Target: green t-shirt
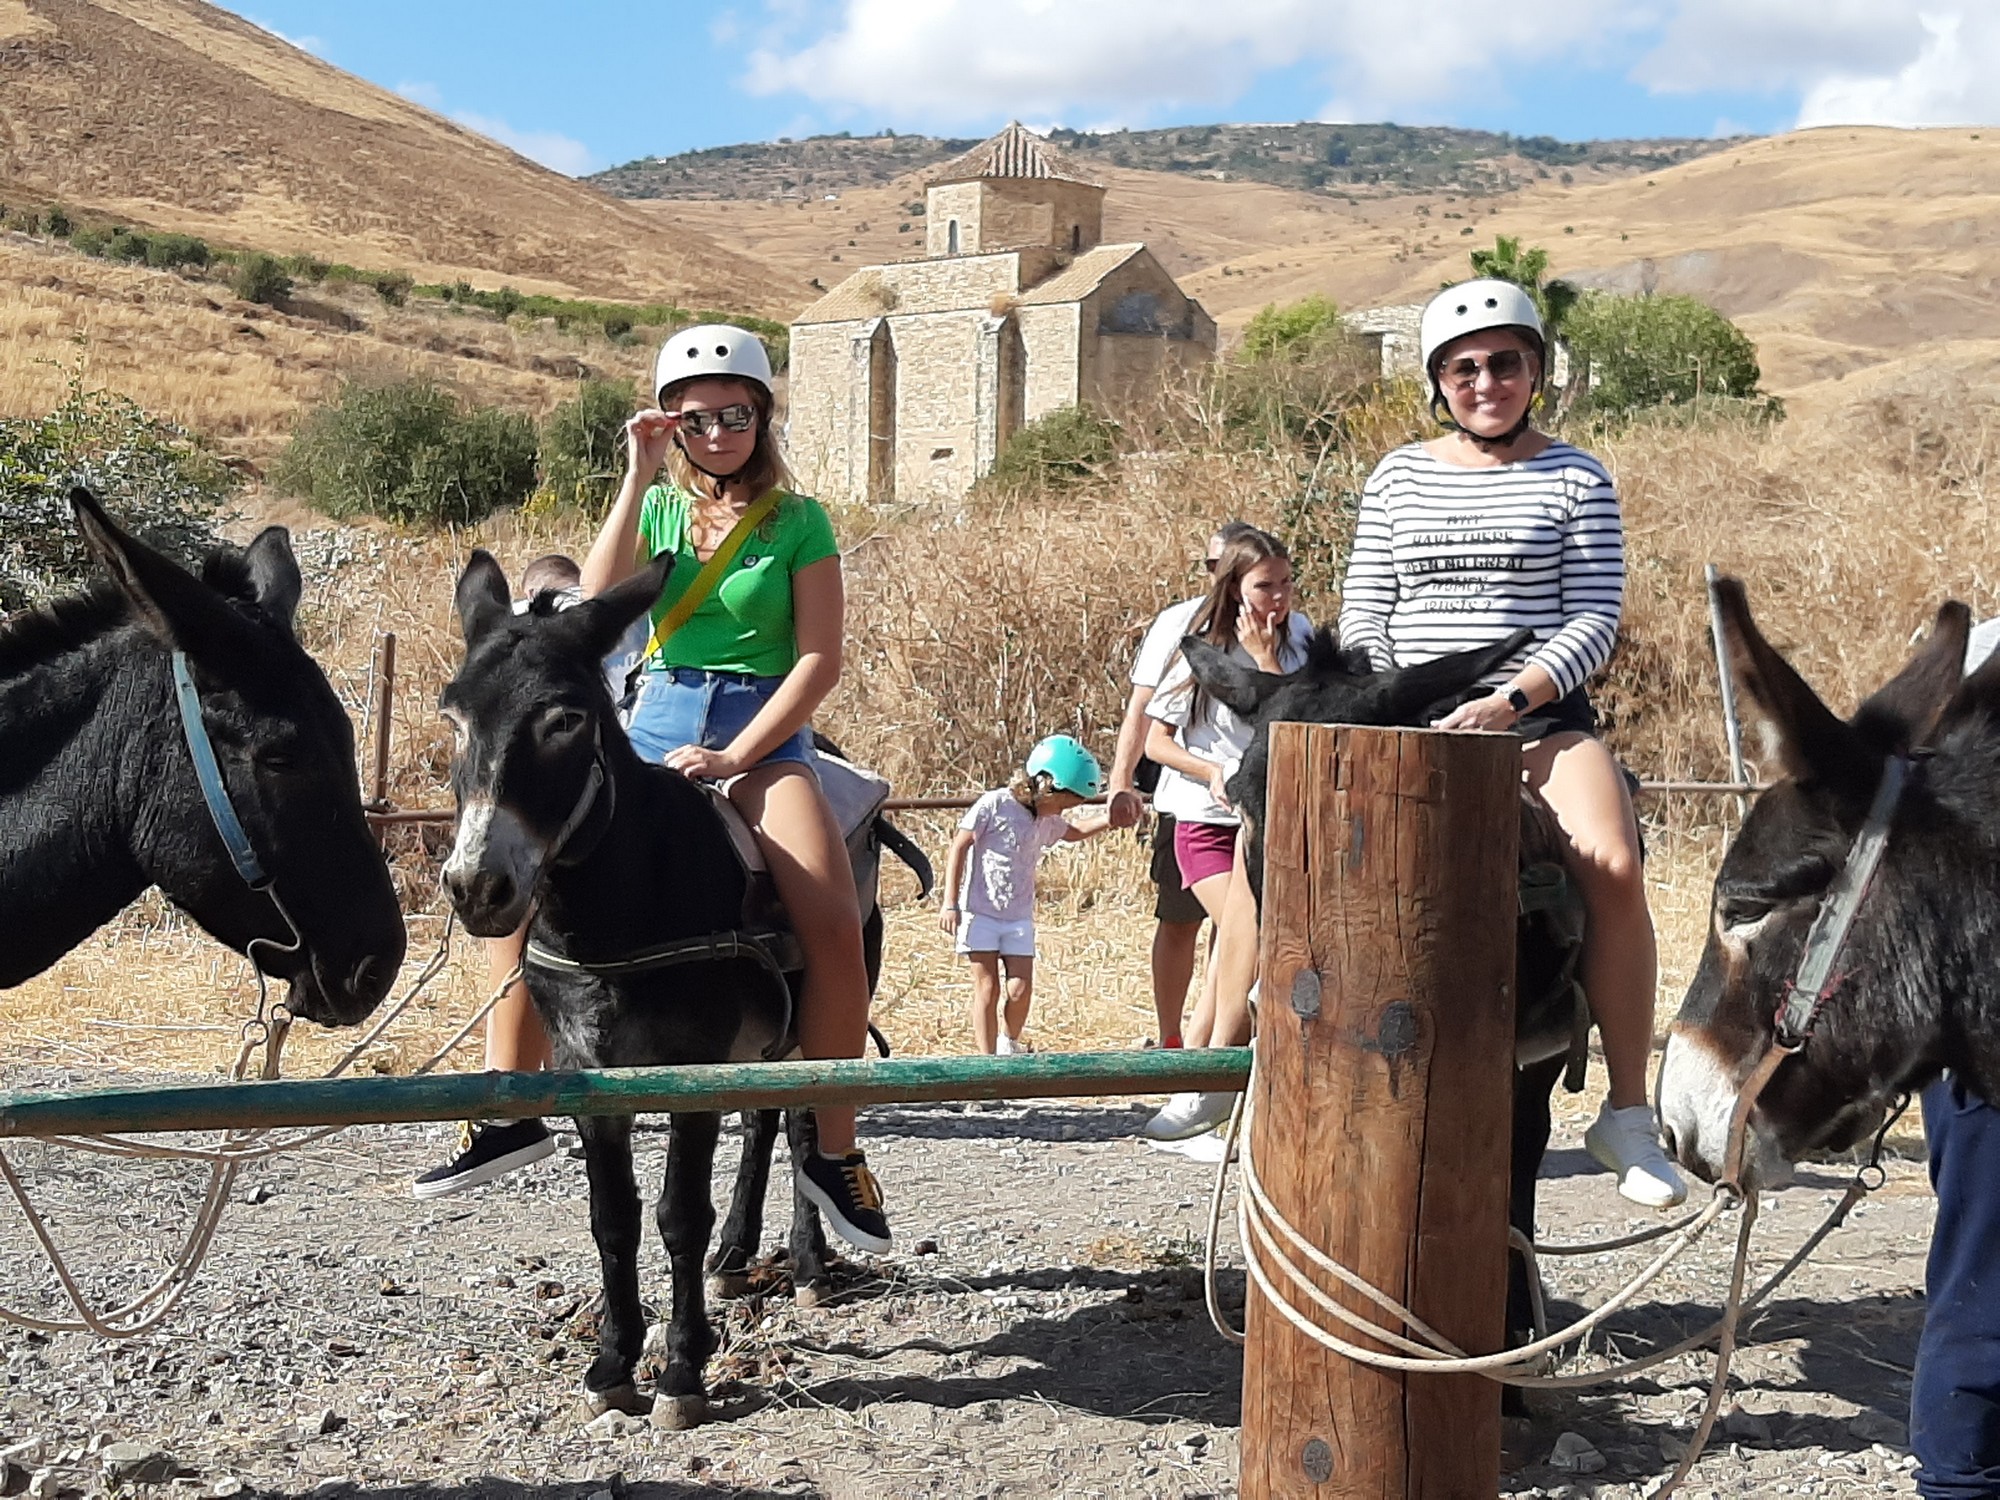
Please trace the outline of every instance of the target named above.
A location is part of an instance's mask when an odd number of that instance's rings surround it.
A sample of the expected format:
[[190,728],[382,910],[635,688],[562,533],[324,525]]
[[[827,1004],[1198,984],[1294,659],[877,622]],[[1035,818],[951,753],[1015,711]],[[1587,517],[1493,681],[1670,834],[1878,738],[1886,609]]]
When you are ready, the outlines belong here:
[[[801,569],[839,553],[830,521],[818,500],[784,492],[770,515],[747,540],[721,581],[647,664],[651,668],[680,667],[778,677],[790,671],[798,659],[791,578]],[[669,551],[676,561],[652,615],[655,627],[696,578],[703,564],[687,538],[691,497],[675,485],[654,485],[643,498],[638,533],[646,562]]]

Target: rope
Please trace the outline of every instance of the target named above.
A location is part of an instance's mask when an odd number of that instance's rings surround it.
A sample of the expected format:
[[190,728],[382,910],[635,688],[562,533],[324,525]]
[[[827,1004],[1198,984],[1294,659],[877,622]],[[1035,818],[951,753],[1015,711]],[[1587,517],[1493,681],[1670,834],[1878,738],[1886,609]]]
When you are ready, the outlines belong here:
[[[210,1178],[182,1249],[166,1273],[134,1297],[102,1313],[94,1310],[5,1150],[0,1148],[0,1175],[48,1259],[76,1316],[75,1320],[46,1320],[0,1302],[0,1321],[47,1333],[89,1332],[107,1338],[132,1338],[157,1326],[182,1298],[209,1252],[238,1174],[244,1165],[305,1147],[349,1128],[332,1125],[278,1137],[272,1131],[231,1131],[214,1148],[158,1144],[115,1135],[50,1137],[48,1144],[118,1159],[181,1160],[208,1164]],[[267,1080],[279,1077],[282,1049],[292,1021],[282,1006],[268,1007],[264,975],[257,970],[259,997],[256,1015],[244,1026],[244,1040],[229,1076],[241,1082],[260,1046],[265,1054],[258,1074]],[[392,1007],[329,1067],[324,1077],[339,1077],[380,1037],[447,965],[456,917],[455,912],[446,919],[436,950]],[[418,1076],[430,1073],[464,1043],[524,973],[519,963],[465,1024],[413,1072]]]
[[[1681,1485],[1709,1439],[1722,1402],[1741,1318],[1764,1302],[1882,1179],[1876,1160],[1862,1167],[1832,1210],[1782,1266],[1745,1298],[1748,1255],[1759,1208],[1756,1193],[1720,1186],[1709,1205],[1666,1224],[1594,1245],[1539,1245],[1510,1229],[1510,1243],[1526,1259],[1537,1338],[1500,1353],[1472,1356],[1428,1326],[1416,1313],[1312,1244],[1271,1202],[1259,1177],[1251,1145],[1256,1067],[1254,1055],[1251,1080],[1236,1102],[1212,1189],[1204,1264],[1205,1297],[1211,1320],[1222,1337],[1241,1346],[1245,1334],[1230,1325],[1219,1304],[1216,1261],[1230,1161],[1241,1162],[1236,1224],[1247,1276],[1273,1310],[1306,1337],[1337,1354],[1375,1368],[1402,1372],[1471,1373],[1510,1386],[1551,1390],[1584,1388],[1627,1379],[1713,1341],[1718,1360],[1701,1421],[1676,1471],[1653,1497],[1664,1500]],[[1724,1212],[1740,1203],[1743,1208],[1728,1291],[1721,1315],[1714,1323],[1664,1350],[1589,1372],[1561,1376],[1542,1373],[1557,1349],[1578,1341],[1624,1308],[1699,1242]],[[1549,1333],[1540,1293],[1539,1255],[1572,1256],[1623,1249],[1665,1238],[1672,1242],[1613,1295],[1567,1327]],[[1366,1301],[1416,1337],[1398,1332],[1343,1304],[1311,1280],[1300,1260]],[[1343,1337],[1295,1306],[1295,1295],[1376,1347]]]

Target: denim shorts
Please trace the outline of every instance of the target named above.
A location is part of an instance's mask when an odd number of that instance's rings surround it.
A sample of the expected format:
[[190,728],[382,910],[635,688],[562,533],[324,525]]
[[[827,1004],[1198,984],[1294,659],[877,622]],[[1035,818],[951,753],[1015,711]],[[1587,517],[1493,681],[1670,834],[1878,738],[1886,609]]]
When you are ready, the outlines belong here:
[[[724,751],[763,708],[784,680],[783,676],[762,676],[684,668],[645,671],[627,723],[627,738],[643,760],[661,764],[673,750],[689,745]],[[813,754],[810,732],[802,728],[760,760],[759,764],[790,762],[811,765]]]

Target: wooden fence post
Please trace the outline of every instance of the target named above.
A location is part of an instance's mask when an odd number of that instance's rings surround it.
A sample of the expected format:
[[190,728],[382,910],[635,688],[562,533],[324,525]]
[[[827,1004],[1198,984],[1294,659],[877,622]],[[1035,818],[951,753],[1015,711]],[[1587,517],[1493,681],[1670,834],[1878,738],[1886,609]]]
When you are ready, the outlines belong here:
[[[1271,1204],[1310,1240],[1472,1354],[1496,1351],[1504,1341],[1520,752],[1512,737],[1283,723],[1271,729],[1253,1154]],[[1349,1361],[1298,1332],[1251,1285],[1247,1299],[1240,1480],[1243,1500],[1283,1496],[1456,1500],[1497,1494],[1500,1459],[1500,1388],[1475,1375],[1396,1374]],[[1311,1271],[1317,1285],[1355,1311],[1382,1316],[1330,1278]],[[1326,1317],[1296,1293],[1292,1303],[1318,1323]]]
[[391,733],[395,686],[397,637],[392,631],[383,636],[380,653],[381,663],[377,678],[378,694],[371,803],[377,809],[387,809]]

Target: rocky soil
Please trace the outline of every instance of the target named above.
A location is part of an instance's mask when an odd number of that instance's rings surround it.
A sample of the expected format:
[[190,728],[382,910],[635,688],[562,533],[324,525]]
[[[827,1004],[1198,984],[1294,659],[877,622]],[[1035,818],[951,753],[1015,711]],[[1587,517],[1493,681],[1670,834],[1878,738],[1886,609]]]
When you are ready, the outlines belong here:
[[[581,1164],[561,1153],[499,1184],[424,1205],[410,1200],[407,1181],[451,1147],[439,1126],[360,1129],[244,1172],[215,1248],[187,1299],[159,1331],[127,1343],[0,1329],[0,1492],[47,1499],[114,1488],[191,1497],[235,1494],[530,1497],[551,1500],[740,1496],[1233,1496],[1241,1360],[1207,1324],[1198,1269],[1212,1167],[1135,1142],[1142,1105],[1118,1102],[876,1108],[864,1121],[872,1158],[892,1197],[900,1253],[859,1262],[835,1306],[795,1308],[774,1270],[769,1295],[717,1309],[723,1345],[711,1368],[717,1419],[691,1433],[578,1413],[598,1279]],[[1919,1162],[1904,1162],[1753,1325],[1737,1363],[1730,1418],[1684,1494],[1735,1496],[1913,1493],[1903,1427],[1932,1205]],[[1670,1470],[1704,1398],[1710,1362],[1682,1359],[1625,1388],[1535,1398],[1532,1419],[1511,1423],[1505,1494],[1634,1497]],[[28,1145],[9,1148],[77,1264],[100,1290],[144,1285],[196,1204],[204,1172],[181,1165],[117,1163]],[[1646,1351],[1708,1321],[1728,1266],[1727,1225],[1573,1368]],[[1553,1240],[1604,1238],[1637,1222],[1579,1150],[1559,1149],[1549,1159],[1543,1230]],[[1836,1200],[1845,1174],[1826,1167],[1766,1204],[1757,1263],[1772,1268]],[[51,1312],[53,1285],[12,1202],[0,1206],[0,1257],[6,1301]],[[1643,1260],[1631,1252],[1553,1267],[1557,1316],[1598,1300]],[[107,1081],[18,1066],[0,1073],[0,1091]],[[639,1141],[642,1181],[659,1181],[665,1134],[649,1128]],[[1239,1316],[1244,1283],[1231,1237],[1224,1300]],[[647,1295],[664,1296],[665,1259],[655,1241],[647,1257]]]

